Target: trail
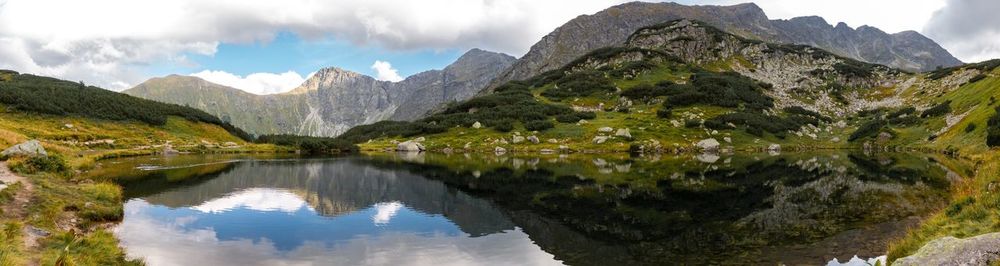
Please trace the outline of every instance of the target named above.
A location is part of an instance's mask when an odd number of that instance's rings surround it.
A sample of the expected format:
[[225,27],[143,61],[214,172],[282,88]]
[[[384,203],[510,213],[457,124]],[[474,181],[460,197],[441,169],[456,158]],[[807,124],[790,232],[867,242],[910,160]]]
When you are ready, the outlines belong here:
[[[19,182],[23,185],[16,193],[11,201],[1,206],[3,216],[4,220],[14,220],[25,221],[27,217],[27,210],[33,195],[34,187],[30,180],[14,173],[10,170],[6,162],[0,162],[0,179],[5,185],[9,186]],[[23,236],[25,252],[29,253],[38,247],[38,239],[44,236],[45,232],[37,229],[29,225],[25,224],[23,228]],[[36,265],[37,261],[31,260],[27,262],[32,265]]]

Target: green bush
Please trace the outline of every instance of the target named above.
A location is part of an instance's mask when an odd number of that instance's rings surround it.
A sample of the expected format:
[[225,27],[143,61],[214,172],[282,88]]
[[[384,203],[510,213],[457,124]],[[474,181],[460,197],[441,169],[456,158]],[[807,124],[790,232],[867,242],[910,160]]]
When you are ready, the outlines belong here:
[[1000,146],[1000,107],[995,107],[993,115],[988,118],[987,123],[987,137],[986,142],[987,146],[991,147],[995,147]]
[[657,110],[656,115],[658,118],[662,118],[666,119],[671,117],[672,115],[672,110],[668,108],[661,108]]
[[335,153],[356,152],[359,148],[352,143],[342,139],[318,137],[287,135],[262,135],[255,141],[258,143],[267,143],[286,146],[292,146],[300,148],[304,152],[308,154],[326,154]]
[[505,120],[501,120],[494,122],[492,128],[500,132],[509,132],[513,130],[514,128],[514,121],[509,119],[503,119]]
[[556,120],[561,123],[575,123],[581,120],[588,120],[596,118],[596,114],[593,112],[572,112],[574,113],[563,114],[556,116]]
[[581,97],[593,95],[599,93],[607,93],[616,91],[614,85],[611,80],[605,77],[604,73],[593,71],[582,71],[567,75],[555,81],[555,87],[543,91],[541,95],[556,101],[560,101],[567,98],[576,97]]
[[530,121],[524,124],[525,128],[526,129],[530,131],[543,131],[554,127],[554,125],[551,121],[543,120],[537,120],[535,121]]
[[965,127],[964,131],[967,133],[969,133],[975,130],[977,126],[976,125],[975,123],[970,123]]
[[696,105],[700,104],[732,108],[743,108],[753,110],[762,110],[773,107],[773,99],[763,93],[765,85],[734,72],[717,73],[699,70],[691,76],[689,84],[681,84],[669,86],[663,93],[668,96],[663,106],[669,108]]
[[713,129],[730,129],[729,124],[759,129],[773,134],[776,136],[782,137],[786,131],[797,130],[801,127],[807,124],[818,124],[818,119],[812,117],[801,115],[792,115],[784,118],[776,116],[766,115],[761,113],[741,112],[735,112],[714,117],[705,121],[706,127]]
[[920,116],[923,118],[938,116],[946,114],[951,112],[950,103],[952,102],[949,100],[923,111]]
[[862,138],[870,136],[874,136],[883,127],[885,123],[882,119],[877,118],[862,125],[849,136],[848,141],[853,141]]
[[24,158],[16,158],[11,161],[10,167],[12,171],[24,174],[32,174],[44,172],[53,173],[64,173],[70,169],[64,159],[59,155],[53,154],[48,156],[35,156]]

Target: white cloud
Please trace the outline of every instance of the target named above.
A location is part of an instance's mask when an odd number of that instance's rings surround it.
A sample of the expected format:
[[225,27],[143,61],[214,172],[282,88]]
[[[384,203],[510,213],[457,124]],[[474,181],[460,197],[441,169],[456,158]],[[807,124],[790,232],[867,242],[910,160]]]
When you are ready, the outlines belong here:
[[933,17],[929,20],[923,32],[940,43],[957,57],[966,62],[977,62],[1000,57],[1000,16],[995,15],[1000,9],[1000,2],[993,0],[949,0],[945,7],[934,13]]
[[219,213],[241,208],[260,211],[276,211],[289,213],[297,211],[303,208],[309,208],[306,202],[296,195],[287,191],[263,188],[253,188],[234,193],[229,195],[211,200],[192,207],[192,209],[208,213]]
[[[296,72],[292,71],[288,71],[283,73],[253,73],[244,77],[219,70],[205,70],[197,73],[189,74],[192,76],[199,77],[208,81],[219,84],[239,89],[256,94],[270,94],[286,92],[291,90],[302,84],[306,79]],[[308,76],[312,76],[311,72]]]
[[[174,219],[163,219],[164,215],[175,215],[178,211],[172,210],[165,214],[156,210],[154,206],[140,200],[127,202],[125,219],[113,229],[130,258],[141,258],[149,265],[441,265],[563,265],[561,262],[532,242],[528,235],[519,229],[477,237],[469,237],[463,234],[453,235],[433,231],[427,232],[414,232],[406,230],[384,230],[377,234],[365,234],[357,233],[340,236],[344,233],[352,233],[359,229],[350,227],[352,217],[340,217],[324,220],[335,233],[296,230],[290,237],[308,239],[300,245],[280,248],[272,239],[260,237],[258,232],[245,235],[239,228],[223,228],[226,224],[211,226],[196,226],[192,221],[218,214],[198,213],[195,217],[185,216]],[[270,228],[266,214],[255,214],[247,221]],[[218,234],[218,229],[226,229],[226,235]]]
[[394,201],[394,202],[375,203],[374,207],[376,210],[376,214],[372,216],[372,220],[375,225],[383,225],[388,224],[393,217],[397,214],[400,209],[404,207],[402,203]]
[[385,81],[398,82],[404,79],[399,75],[397,70],[393,68],[389,62],[384,61],[376,60],[371,67],[372,69],[376,71],[376,79]]
[[73,80],[79,80],[119,90],[148,78],[145,67],[164,64],[190,65],[184,54],[214,55],[219,43],[246,43],[271,41],[280,31],[288,31],[309,39],[332,38],[347,40],[359,45],[375,45],[389,50],[481,48],[518,55],[527,51],[529,46],[556,27],[578,15],[593,13],[625,0],[564,0],[546,1],[524,0],[501,1],[487,0],[429,0],[425,1],[381,0],[356,1],[346,0],[321,1],[307,0],[261,1],[223,0],[216,1],[178,0],[138,1],[122,0],[73,1],[69,0],[0,0],[0,67]]

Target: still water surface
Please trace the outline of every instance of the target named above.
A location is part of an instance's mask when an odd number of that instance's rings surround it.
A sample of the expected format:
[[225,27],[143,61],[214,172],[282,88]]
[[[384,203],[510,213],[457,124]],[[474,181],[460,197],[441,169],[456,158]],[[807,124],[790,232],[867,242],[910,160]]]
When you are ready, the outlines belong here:
[[692,157],[565,156],[385,154],[330,158],[258,158],[235,156],[138,157],[105,162],[93,174],[119,177],[126,193],[125,218],[114,230],[131,257],[143,258],[149,265],[573,265],[756,264],[822,265],[835,258],[845,261],[853,256],[872,257],[884,254],[886,242],[900,235],[926,215],[946,204],[948,188],[962,177],[960,167],[937,158],[900,154],[865,155],[844,153],[725,156],[721,158]]

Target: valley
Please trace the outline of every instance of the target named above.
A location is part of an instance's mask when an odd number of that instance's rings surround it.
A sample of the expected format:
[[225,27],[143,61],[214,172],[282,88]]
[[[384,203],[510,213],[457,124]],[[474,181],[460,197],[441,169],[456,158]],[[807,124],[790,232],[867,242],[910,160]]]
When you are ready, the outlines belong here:
[[997,184],[1000,180],[1000,59],[964,64],[928,37],[911,30],[890,34],[871,26],[831,25],[818,16],[770,19],[758,5],[710,6],[633,2],[572,18],[533,44],[521,58],[472,47],[440,70],[426,70],[392,81],[333,66],[321,68],[296,87],[280,93],[261,95],[193,76],[172,75],[150,78],[120,92],[16,69],[0,71],[0,265],[172,265],[383,264],[681,265],[992,265],[1000,261]]

